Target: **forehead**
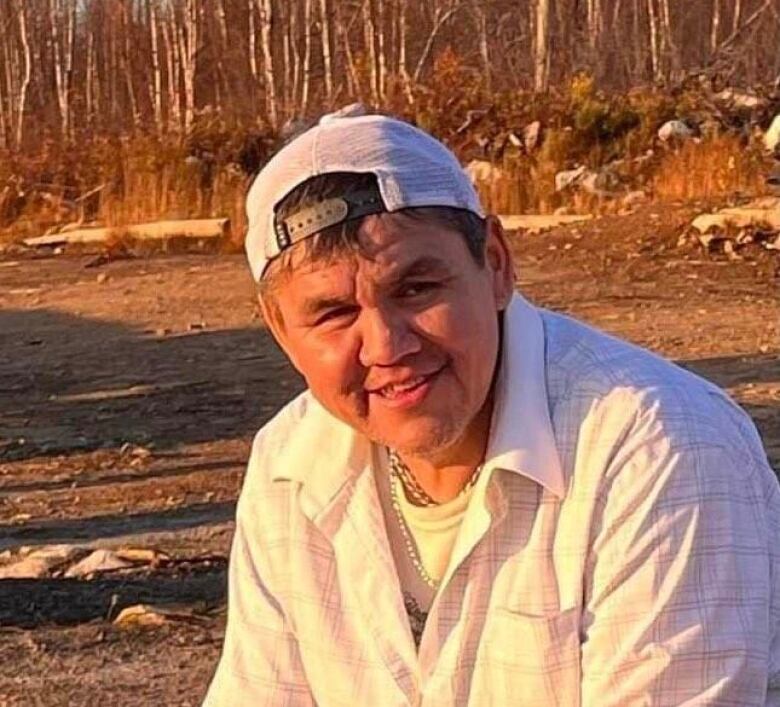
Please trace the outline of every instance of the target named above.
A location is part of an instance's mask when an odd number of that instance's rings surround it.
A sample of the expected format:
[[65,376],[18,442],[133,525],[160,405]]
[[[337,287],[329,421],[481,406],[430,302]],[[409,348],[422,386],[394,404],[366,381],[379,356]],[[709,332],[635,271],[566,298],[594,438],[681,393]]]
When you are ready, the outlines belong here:
[[470,258],[464,239],[458,231],[441,223],[399,212],[365,217],[357,229],[347,238],[336,238],[325,248],[322,244],[301,242],[292,247],[285,257],[283,281],[288,283],[323,278],[330,279],[340,272],[353,272],[358,270],[375,275],[389,275],[417,262],[430,267],[462,267],[464,258]]

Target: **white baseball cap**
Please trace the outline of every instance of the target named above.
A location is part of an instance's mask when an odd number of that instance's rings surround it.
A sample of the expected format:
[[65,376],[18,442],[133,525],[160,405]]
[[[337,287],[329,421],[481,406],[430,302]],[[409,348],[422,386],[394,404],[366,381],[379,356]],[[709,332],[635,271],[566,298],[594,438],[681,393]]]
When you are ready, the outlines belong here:
[[[255,282],[260,280],[268,263],[289,246],[327,227],[372,213],[397,211],[404,208],[430,206],[447,206],[471,211],[484,218],[484,213],[474,186],[451,151],[433,137],[403,121],[380,115],[367,115],[358,103],[322,117],[317,124],[284,146],[264,167],[251,185],[247,198],[248,231],[244,245]],[[380,194],[366,193],[363,199],[329,199],[277,223],[276,207],[293,189],[312,177],[333,172],[373,173],[376,177]]]

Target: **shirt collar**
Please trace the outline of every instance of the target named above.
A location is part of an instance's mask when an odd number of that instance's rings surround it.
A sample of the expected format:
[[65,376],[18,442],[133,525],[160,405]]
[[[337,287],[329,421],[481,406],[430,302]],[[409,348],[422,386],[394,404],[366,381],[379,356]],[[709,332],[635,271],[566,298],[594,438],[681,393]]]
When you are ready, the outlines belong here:
[[[519,295],[514,295],[505,313],[503,333],[503,347],[497,380],[491,430],[483,473],[498,468],[523,475],[535,481],[560,498],[565,494],[565,484],[550,417],[546,386],[544,329],[539,311]],[[271,479],[299,481],[305,488],[305,494],[314,504],[313,512],[325,509],[344,487],[369,466],[371,459],[371,443],[325,410],[308,391],[299,400],[299,413],[291,424],[295,426],[282,449],[276,450]]]
[[560,498],[565,495],[565,481],[552,427],[546,381],[545,338],[543,323],[539,311],[516,293],[508,306],[504,319],[502,357],[496,385],[493,415],[484,471],[497,468],[521,474],[535,481]]

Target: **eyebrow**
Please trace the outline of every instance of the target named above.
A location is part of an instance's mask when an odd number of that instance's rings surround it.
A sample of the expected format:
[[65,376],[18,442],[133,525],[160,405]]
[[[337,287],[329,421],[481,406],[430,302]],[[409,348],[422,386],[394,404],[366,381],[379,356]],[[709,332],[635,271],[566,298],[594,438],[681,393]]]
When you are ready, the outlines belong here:
[[[449,269],[444,261],[434,256],[424,256],[398,269],[387,277],[387,281],[380,283],[384,286],[393,286],[410,278],[439,273],[449,274]],[[303,305],[303,314],[308,317],[314,316],[324,311],[354,304],[354,298],[351,293],[343,296],[334,296],[314,297],[307,299]]]
[[424,256],[400,268],[388,276],[387,283],[382,283],[391,285],[413,277],[417,277],[422,275],[441,274],[449,274],[450,269],[444,261],[435,256]]

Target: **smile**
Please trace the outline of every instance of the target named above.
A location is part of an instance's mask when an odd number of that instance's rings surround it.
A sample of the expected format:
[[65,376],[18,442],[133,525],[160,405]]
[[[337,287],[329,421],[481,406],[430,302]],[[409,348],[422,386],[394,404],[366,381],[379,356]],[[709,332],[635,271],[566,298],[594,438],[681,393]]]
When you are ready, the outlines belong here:
[[396,383],[389,384],[371,391],[371,395],[381,400],[383,404],[397,409],[413,407],[421,402],[427,395],[434,381],[444,368],[441,368],[429,374],[415,376]]

